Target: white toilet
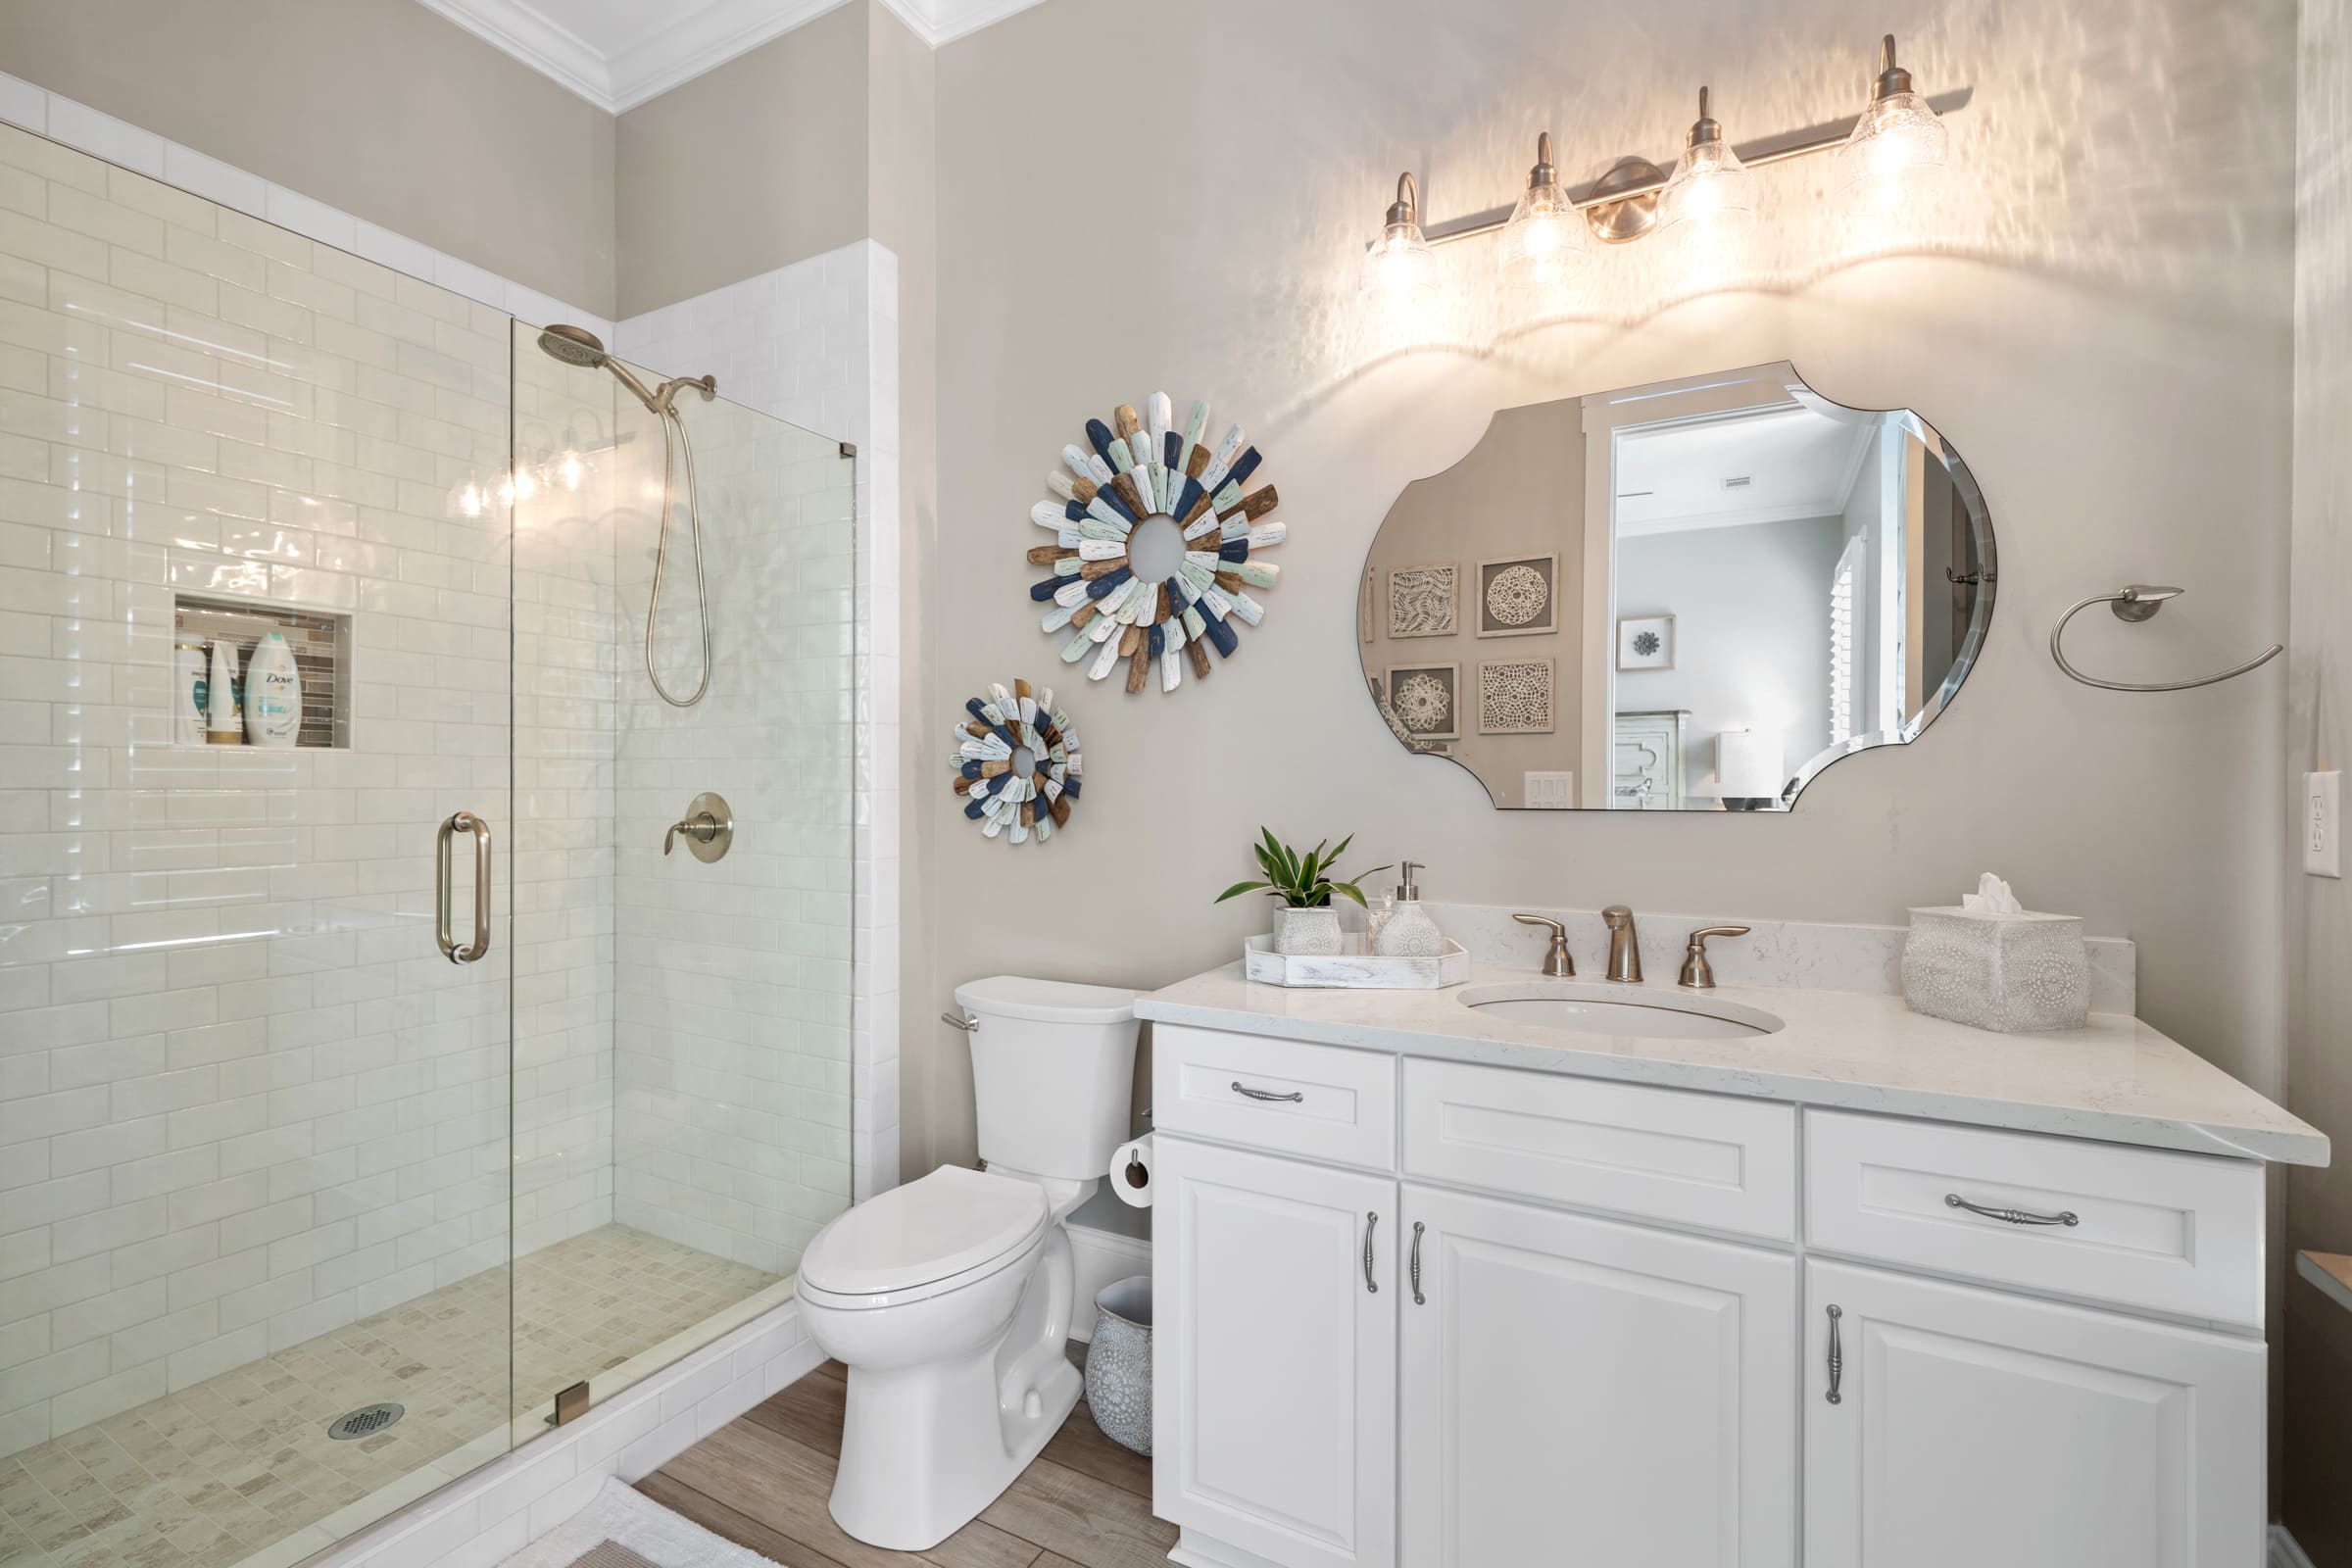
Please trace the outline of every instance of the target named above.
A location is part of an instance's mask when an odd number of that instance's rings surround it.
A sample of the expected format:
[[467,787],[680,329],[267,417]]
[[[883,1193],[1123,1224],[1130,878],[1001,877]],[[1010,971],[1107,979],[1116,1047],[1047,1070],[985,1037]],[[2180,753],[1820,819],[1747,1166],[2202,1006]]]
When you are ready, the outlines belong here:
[[1063,1353],[1073,1307],[1072,1262],[1063,1221],[1095,1189],[1127,1132],[1137,1031],[1132,991],[1001,976],[959,986],[955,995],[970,1025],[980,1152],[987,1171],[946,1166],[838,1215],[804,1253],[795,1290],[813,1340],[848,1368],[847,1414],[830,1513],[852,1538],[894,1550],[924,1550],[955,1533],[997,1497],[1050,1440],[1080,1397],[1082,1378]]

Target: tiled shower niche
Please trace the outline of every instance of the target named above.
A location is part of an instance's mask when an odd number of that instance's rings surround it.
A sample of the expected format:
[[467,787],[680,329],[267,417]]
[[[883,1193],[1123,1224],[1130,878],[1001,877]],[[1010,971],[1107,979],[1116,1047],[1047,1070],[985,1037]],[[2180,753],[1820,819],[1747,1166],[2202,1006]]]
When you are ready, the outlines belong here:
[[[293,654],[301,680],[303,718],[296,745],[302,748],[348,748],[352,745],[349,675],[352,644],[351,616],[256,600],[228,601],[176,594],[174,601],[173,643],[202,643],[209,650],[213,643],[224,640],[236,648],[240,674],[249,669],[256,645],[272,630],[282,634]],[[181,700],[176,677],[172,688],[173,704]]]

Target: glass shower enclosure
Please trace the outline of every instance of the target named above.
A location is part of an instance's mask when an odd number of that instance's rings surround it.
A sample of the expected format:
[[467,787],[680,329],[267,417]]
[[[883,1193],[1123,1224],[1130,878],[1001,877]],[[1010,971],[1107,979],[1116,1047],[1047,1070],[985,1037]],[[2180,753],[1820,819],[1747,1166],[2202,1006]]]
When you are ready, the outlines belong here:
[[[802,1247],[850,1201],[854,463],[837,441],[699,391],[677,401],[695,463],[691,493],[661,419],[612,373],[542,353],[537,325],[55,144],[0,125],[0,1564],[292,1564],[553,1426],[559,1394],[592,1404],[787,1298]],[[301,677],[295,745],[249,744],[215,672],[247,669],[274,638]]]

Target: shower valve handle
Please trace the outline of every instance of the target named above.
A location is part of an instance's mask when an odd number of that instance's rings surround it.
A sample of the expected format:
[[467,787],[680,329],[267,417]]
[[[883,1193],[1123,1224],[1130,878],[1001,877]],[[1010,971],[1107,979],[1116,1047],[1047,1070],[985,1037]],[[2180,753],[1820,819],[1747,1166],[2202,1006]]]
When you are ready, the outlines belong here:
[[671,853],[677,836],[683,832],[702,844],[710,844],[715,839],[719,824],[714,816],[707,810],[671,824],[665,832],[662,852],[665,857]]

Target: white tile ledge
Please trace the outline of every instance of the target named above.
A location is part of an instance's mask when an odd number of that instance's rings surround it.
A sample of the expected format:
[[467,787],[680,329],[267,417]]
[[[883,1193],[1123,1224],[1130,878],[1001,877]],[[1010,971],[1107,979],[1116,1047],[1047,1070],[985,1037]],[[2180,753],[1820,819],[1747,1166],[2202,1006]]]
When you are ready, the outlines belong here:
[[614,327],[610,319],[555,300],[521,284],[384,229],[332,207],[17,77],[0,73],[0,120],[328,246],[379,263],[537,325],[559,318],[584,324],[612,342]]
[[803,1326],[797,1299],[788,1301],[599,1405],[575,1422],[497,1458],[370,1529],[304,1556],[258,1555],[238,1568],[267,1568],[268,1562],[302,1562],[306,1568],[488,1568],[561,1525],[590,1501],[609,1477],[632,1483],[822,1363],[824,1355]]

